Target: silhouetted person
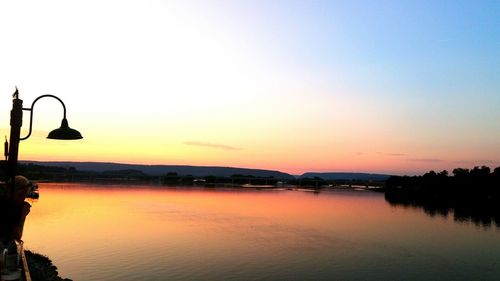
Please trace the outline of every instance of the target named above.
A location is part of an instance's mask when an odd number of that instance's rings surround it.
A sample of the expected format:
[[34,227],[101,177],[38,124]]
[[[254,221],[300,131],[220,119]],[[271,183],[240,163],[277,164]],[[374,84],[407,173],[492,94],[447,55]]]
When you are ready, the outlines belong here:
[[0,185],[0,240],[4,242],[14,240],[21,240],[23,231],[24,224],[26,217],[30,211],[31,205],[25,201],[26,196],[32,187],[33,185],[29,180],[22,176],[15,176],[15,183],[14,196],[11,196],[11,187],[10,183]]

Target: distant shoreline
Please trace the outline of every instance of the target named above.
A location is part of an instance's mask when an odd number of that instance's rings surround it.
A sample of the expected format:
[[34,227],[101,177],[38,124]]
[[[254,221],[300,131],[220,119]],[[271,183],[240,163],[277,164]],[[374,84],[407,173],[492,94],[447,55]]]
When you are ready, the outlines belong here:
[[182,189],[191,190],[195,189],[206,190],[239,190],[243,191],[250,190],[255,190],[298,191],[316,192],[314,193],[333,191],[374,192],[381,193],[384,189],[383,187],[375,186],[370,186],[350,185],[352,186],[342,185],[316,188],[309,186],[271,186],[249,185],[168,185],[144,181],[117,181],[119,180],[111,181],[54,181],[44,180],[42,181],[34,181],[39,184],[59,185],[70,184],[77,184],[93,186],[97,185],[105,187],[114,188],[128,187],[132,186],[137,187],[152,187],[162,189]]
[[[257,188],[282,188],[293,187],[319,189],[328,188],[345,188],[349,187],[360,188],[381,189],[385,184],[385,180],[390,176],[384,175],[357,173],[307,173],[297,177],[277,171],[252,169],[217,167],[171,166],[126,165],[122,164],[84,162],[80,163],[70,162],[53,162],[49,165],[61,164],[66,166],[48,166],[33,163],[22,162],[18,166],[18,173],[33,181],[66,182],[82,182],[127,183],[156,184],[170,186],[194,186],[213,187],[217,186],[246,188],[250,187]],[[97,171],[90,171],[86,169],[96,168]],[[168,169],[181,169],[176,172]]]

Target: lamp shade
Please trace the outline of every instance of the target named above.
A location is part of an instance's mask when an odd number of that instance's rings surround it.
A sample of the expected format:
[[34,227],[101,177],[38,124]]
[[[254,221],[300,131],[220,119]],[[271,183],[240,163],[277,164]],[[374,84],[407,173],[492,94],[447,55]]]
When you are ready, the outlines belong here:
[[69,127],[66,118],[63,118],[61,125],[61,127],[50,132],[48,136],[46,137],[49,139],[68,140],[72,140],[81,139],[83,138],[81,134],[81,133],[76,130]]

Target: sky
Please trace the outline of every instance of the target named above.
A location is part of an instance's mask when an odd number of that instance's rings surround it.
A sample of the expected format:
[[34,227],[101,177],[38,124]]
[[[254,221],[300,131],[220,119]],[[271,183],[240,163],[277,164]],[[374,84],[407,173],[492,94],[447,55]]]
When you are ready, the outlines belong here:
[[[94,161],[150,164],[207,165],[272,169],[291,173],[339,171],[410,174],[481,165],[500,167],[500,1],[171,1],[149,0],[123,1],[100,0],[76,1],[0,1],[0,133],[8,137],[11,96],[17,86],[26,108],[41,94],[55,94],[66,103],[68,124],[81,132],[85,139],[77,141],[55,141],[45,139],[48,132],[60,125],[62,110],[57,101],[46,98],[35,103],[33,135],[21,143],[19,158],[27,160]],[[23,135],[29,126],[29,112],[24,112]]]

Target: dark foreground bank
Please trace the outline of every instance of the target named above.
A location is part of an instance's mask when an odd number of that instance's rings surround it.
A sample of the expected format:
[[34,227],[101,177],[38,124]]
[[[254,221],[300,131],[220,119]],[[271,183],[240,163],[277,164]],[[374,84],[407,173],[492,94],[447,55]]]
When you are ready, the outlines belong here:
[[56,267],[49,258],[45,256],[40,254],[34,253],[29,250],[25,252],[29,268],[32,281],[72,281],[71,279],[65,278],[60,277]]
[[447,170],[438,173],[431,171],[421,176],[407,177],[392,177],[387,180],[385,191],[385,199],[392,205],[396,205],[411,206],[419,208],[423,208],[426,213],[432,216],[436,214],[446,216],[450,213],[453,214],[455,220],[459,222],[471,222],[477,225],[488,227],[494,225],[500,228],[500,167],[495,168],[492,173],[490,168],[485,166],[468,169],[458,168],[453,170],[453,176],[448,176]]

